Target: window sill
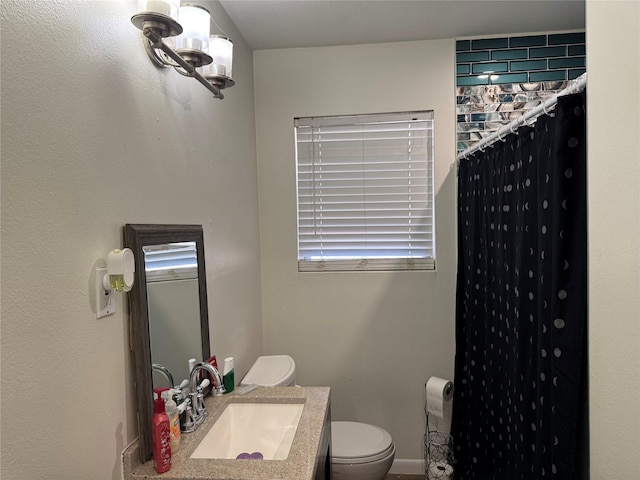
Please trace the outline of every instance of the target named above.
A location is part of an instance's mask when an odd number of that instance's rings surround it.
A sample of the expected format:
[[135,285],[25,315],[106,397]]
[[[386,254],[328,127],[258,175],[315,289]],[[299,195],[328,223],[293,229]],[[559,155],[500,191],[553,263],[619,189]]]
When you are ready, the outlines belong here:
[[327,271],[331,272],[348,271],[406,271],[435,270],[435,259],[431,258],[402,258],[398,259],[360,259],[338,260],[298,260],[298,272],[320,272]]

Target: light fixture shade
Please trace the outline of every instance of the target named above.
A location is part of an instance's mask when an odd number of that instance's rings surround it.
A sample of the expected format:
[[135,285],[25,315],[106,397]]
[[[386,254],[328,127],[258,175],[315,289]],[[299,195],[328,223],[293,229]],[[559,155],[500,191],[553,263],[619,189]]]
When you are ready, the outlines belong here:
[[139,11],[157,13],[168,16],[177,21],[180,7],[180,0],[139,0],[138,4],[139,6]]
[[204,67],[204,75],[220,76],[232,78],[233,44],[228,37],[219,35],[214,35],[209,37],[209,46],[208,53],[213,59],[212,63]]
[[210,29],[210,14],[208,10],[198,5],[188,4],[183,4],[179,10],[178,20],[183,28],[183,33],[177,37],[176,42],[177,49],[199,50],[207,53]]

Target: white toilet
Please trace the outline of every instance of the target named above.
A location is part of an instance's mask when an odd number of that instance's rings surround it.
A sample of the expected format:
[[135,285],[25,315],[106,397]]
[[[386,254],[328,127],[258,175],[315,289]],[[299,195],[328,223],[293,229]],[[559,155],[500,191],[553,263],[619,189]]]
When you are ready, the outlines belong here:
[[[341,421],[331,421],[332,456],[331,460],[332,464],[333,478],[337,480],[383,480],[391,467],[395,454],[395,446],[389,433],[380,427],[364,423]],[[296,367],[293,358],[287,355],[260,356],[239,384],[244,385],[254,384],[264,386],[295,386]]]

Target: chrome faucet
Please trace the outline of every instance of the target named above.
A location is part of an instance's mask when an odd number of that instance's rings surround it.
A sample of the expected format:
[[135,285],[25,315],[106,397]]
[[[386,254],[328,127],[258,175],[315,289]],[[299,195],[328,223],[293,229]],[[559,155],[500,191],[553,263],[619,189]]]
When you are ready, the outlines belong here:
[[190,374],[190,389],[189,398],[186,400],[187,404],[185,411],[183,426],[183,431],[186,433],[195,431],[204,420],[207,415],[204,399],[203,388],[209,385],[209,380],[205,379],[202,384],[198,385],[198,374],[201,369],[211,374],[213,381],[213,392],[214,396],[219,396],[225,393],[222,377],[217,369],[208,363],[204,362],[199,362],[194,365]]
[[214,396],[219,396],[225,393],[222,376],[215,367],[206,362],[199,362],[194,365],[190,374],[190,392],[193,393],[197,391],[197,374],[200,370],[204,370],[211,374],[213,385],[213,392]]
[[173,377],[171,373],[167,368],[160,364],[155,363],[153,364],[152,365],[152,370],[155,370],[163,374],[167,379],[171,388],[174,388],[174,381]]

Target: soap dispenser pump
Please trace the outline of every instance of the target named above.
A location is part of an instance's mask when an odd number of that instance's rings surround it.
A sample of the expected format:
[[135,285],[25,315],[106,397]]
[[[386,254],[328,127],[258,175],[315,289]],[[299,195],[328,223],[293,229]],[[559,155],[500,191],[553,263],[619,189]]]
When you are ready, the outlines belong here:
[[155,470],[159,473],[167,472],[171,467],[170,421],[165,411],[165,403],[161,393],[167,388],[153,388],[154,406],[154,414],[152,418],[152,446],[154,465]]

